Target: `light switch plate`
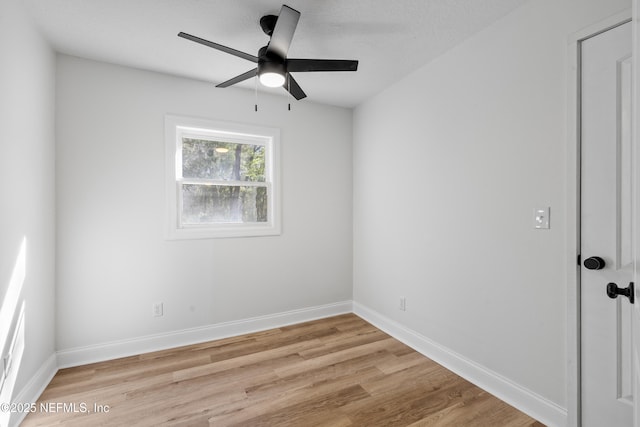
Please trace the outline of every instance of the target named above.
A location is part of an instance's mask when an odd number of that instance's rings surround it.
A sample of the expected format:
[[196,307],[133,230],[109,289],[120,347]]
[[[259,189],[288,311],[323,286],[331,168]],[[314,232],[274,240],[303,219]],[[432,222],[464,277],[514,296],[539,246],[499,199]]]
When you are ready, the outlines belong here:
[[534,216],[533,220],[535,229],[550,229],[550,207],[545,207],[543,208],[534,208]]

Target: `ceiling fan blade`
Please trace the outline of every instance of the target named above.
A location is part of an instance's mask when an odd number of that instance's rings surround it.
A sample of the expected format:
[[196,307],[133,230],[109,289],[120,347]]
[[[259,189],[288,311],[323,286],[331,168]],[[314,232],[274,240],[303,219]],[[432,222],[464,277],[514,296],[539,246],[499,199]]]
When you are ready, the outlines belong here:
[[325,71],[357,71],[358,65],[358,60],[342,60],[320,59],[287,59],[287,72],[302,72]]
[[267,54],[275,54],[282,58],[286,58],[290,45],[300,17],[300,12],[297,11],[285,5],[283,5],[280,12],[267,49]]
[[224,82],[217,85],[216,86],[216,87],[225,88],[253,77],[257,75],[258,70],[259,69],[255,68]]
[[178,36],[201,44],[221,51],[250,61],[258,64],[258,57],[225,46],[182,32],[179,32]]
[[292,76],[287,72],[287,78],[283,87],[297,100],[303,99],[307,96]]

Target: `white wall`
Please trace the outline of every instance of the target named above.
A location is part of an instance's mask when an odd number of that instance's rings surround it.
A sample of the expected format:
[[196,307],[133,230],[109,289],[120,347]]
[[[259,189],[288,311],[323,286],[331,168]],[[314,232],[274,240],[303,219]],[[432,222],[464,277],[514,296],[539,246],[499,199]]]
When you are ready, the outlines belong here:
[[[53,355],[55,350],[54,309],[55,215],[54,202],[54,126],[55,56],[37,32],[23,9],[22,1],[4,0],[0,4],[0,55],[3,59],[0,70],[0,331],[8,331],[10,340],[15,330],[21,304],[25,302],[25,341],[23,357],[12,364],[12,375],[17,373],[12,396],[18,395]],[[0,335],[0,355],[4,356],[7,350],[6,335]],[[18,262],[22,240],[26,240],[23,264]],[[14,266],[22,264],[25,268],[23,276],[17,268],[14,276]],[[0,413],[0,425],[4,420],[4,413]],[[10,296],[15,292],[19,293],[17,299]]]
[[[631,5],[627,0],[606,1],[538,0],[527,4],[357,108],[354,114],[354,300],[556,404],[566,407],[566,264],[576,261],[565,256],[565,174],[567,137],[568,47],[569,35]],[[551,230],[533,230],[533,208],[551,206]],[[407,312],[398,311],[399,296],[407,297]]]
[[[259,111],[254,113],[254,94],[249,91],[216,88],[211,84],[59,55],[57,78],[57,297],[57,347],[63,350],[226,322],[352,299],[352,193],[351,110],[293,101],[292,111],[287,111],[287,97],[259,95]],[[182,241],[165,241],[164,148],[164,115],[168,113],[281,128],[283,235],[274,237]],[[164,301],[164,317],[152,318],[152,302]]]

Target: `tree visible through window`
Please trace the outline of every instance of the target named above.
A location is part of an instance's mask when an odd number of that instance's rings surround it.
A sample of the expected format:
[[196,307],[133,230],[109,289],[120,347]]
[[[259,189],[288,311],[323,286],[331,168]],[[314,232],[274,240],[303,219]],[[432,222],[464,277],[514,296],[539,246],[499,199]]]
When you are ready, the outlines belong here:
[[[199,229],[209,227],[213,230],[223,230],[228,226],[224,236],[229,235],[228,228],[233,226],[237,232],[243,227],[269,228],[276,231],[273,215],[275,210],[273,200],[275,195],[273,165],[273,136],[268,136],[230,132],[226,130],[194,128],[171,123],[173,137],[175,142],[167,147],[175,154],[174,185],[176,194],[175,207],[177,211],[175,218],[177,229]],[[267,232],[263,233],[257,232],[248,235],[275,234]],[[238,235],[247,235],[241,231]]]
[[265,178],[265,147],[261,145],[230,143],[189,138],[182,138],[182,174],[183,178],[182,193],[182,224],[195,224],[227,222],[235,223],[258,222],[267,222],[267,189]]

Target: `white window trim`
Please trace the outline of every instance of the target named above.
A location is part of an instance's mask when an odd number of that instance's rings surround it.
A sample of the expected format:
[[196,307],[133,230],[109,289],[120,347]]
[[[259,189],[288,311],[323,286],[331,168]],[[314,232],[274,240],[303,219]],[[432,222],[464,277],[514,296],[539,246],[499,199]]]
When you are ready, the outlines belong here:
[[[165,115],[165,154],[166,238],[170,240],[240,237],[271,236],[281,234],[281,220],[279,151],[280,129],[173,115]],[[195,179],[182,179],[180,175],[182,137],[191,135],[198,136],[208,136],[230,142],[239,142],[265,145],[265,171],[266,185],[269,196],[268,219],[266,223],[251,223],[245,224],[227,223],[181,226],[179,216],[181,211],[179,191],[181,183],[199,181]],[[263,186],[264,183],[243,182],[242,186]]]

